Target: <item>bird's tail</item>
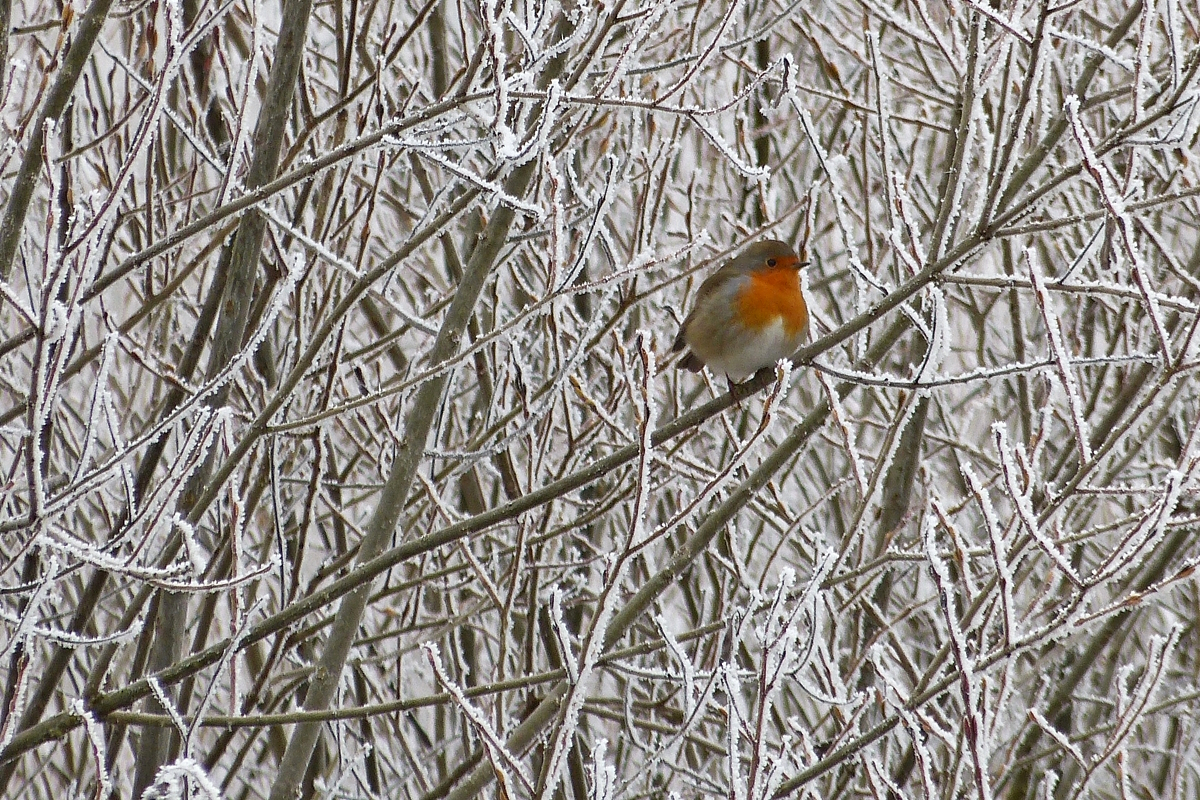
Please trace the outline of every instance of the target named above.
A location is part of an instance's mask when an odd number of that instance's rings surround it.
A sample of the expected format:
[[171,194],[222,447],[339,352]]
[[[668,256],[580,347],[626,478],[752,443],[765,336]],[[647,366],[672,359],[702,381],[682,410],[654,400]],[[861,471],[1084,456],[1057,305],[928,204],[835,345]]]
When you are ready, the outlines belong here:
[[693,373],[698,373],[703,369],[704,363],[695,353],[689,350],[680,358],[676,364],[677,368],[685,369]]
[[[704,362],[691,351],[686,349],[687,345],[682,326],[672,345],[670,352],[660,365],[658,372],[661,373],[672,366],[684,369],[694,373],[700,372],[704,366]],[[681,356],[676,360],[675,356],[682,352]]]

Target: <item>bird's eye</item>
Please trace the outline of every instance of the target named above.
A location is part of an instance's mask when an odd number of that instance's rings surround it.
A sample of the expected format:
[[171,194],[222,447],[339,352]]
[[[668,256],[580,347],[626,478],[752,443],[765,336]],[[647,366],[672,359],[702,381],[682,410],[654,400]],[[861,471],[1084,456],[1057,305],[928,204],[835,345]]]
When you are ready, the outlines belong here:
[[777,264],[777,260],[774,258],[769,258],[766,263],[768,267],[775,267]]

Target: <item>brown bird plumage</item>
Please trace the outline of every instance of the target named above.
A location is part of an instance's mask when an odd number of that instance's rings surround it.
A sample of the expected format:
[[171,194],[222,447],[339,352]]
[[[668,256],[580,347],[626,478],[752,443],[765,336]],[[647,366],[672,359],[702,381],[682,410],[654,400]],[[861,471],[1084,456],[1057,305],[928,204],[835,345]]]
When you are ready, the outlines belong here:
[[776,239],[751,244],[745,251],[719,268],[701,284],[691,311],[685,319],[673,344],[673,351],[687,350],[676,364],[680,367],[696,373],[706,366],[736,382],[794,353],[806,340],[809,321],[807,306],[800,289],[799,271],[803,264],[789,245]]

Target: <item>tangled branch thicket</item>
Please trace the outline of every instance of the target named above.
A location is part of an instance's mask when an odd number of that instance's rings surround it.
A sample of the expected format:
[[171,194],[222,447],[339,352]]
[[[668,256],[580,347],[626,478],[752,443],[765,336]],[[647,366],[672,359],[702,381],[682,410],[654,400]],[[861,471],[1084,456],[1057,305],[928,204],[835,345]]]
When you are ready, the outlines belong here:
[[[0,612],[3,622],[0,794],[7,797],[671,797],[1195,797],[1200,790],[1197,558],[1200,277],[1200,13],[1193,2],[781,2],[338,0],[118,2],[75,6],[4,0],[0,225]],[[704,274],[747,242],[783,238],[804,255],[814,338],[794,360],[739,386],[670,369],[669,343]]]

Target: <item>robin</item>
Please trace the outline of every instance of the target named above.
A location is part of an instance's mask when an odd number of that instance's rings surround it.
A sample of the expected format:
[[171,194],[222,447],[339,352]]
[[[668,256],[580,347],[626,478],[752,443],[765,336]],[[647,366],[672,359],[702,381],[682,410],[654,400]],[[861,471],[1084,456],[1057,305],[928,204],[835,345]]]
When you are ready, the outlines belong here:
[[731,382],[740,380],[793,354],[806,341],[809,323],[807,306],[800,287],[799,270],[804,265],[789,245],[776,239],[754,243],[739,255],[719,268],[700,285],[693,308],[683,322],[672,348],[673,353],[688,348],[676,366],[698,373],[706,364],[715,372],[725,374]]

